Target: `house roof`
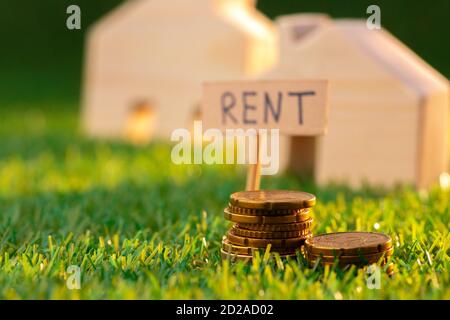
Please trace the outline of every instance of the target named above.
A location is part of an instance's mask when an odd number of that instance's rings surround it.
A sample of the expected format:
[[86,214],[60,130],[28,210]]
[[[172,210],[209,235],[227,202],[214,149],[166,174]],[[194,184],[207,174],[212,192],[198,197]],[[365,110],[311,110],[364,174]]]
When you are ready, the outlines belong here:
[[[277,18],[277,23],[280,34],[280,65],[283,65],[285,59],[288,63],[299,64],[303,63],[298,59],[294,59],[296,55],[312,46],[320,46],[321,38],[330,39],[330,34],[336,35],[346,50],[356,49],[355,55],[361,56],[362,53],[368,58],[371,65],[378,66],[386,73],[391,75],[416,92],[422,93],[438,90],[448,90],[448,80],[400,41],[384,29],[376,30],[371,30],[367,28],[365,20],[355,19],[341,19],[333,20],[322,14],[296,14]],[[332,56],[336,60],[336,52],[329,51]],[[327,54],[322,52],[318,59],[322,59]],[[290,69],[285,65],[280,67],[284,70]],[[374,71],[373,67],[367,66],[368,70]],[[345,54],[337,59],[346,59]],[[366,70],[357,71],[355,72],[366,72]],[[352,61],[350,56],[348,62]],[[333,60],[332,64],[338,62]]]
[[274,27],[272,22],[264,15],[256,9],[256,0],[197,0],[193,1],[183,0],[128,0],[107,14],[91,26],[91,33],[113,32],[118,29],[123,25],[129,26],[137,24],[141,25],[147,21],[151,24],[157,20],[164,19],[168,17],[175,20],[179,17],[189,15],[195,16],[205,12],[219,12],[234,25],[243,31],[256,36],[260,36],[261,32],[266,33],[274,33]]
[[407,85],[421,92],[424,90],[427,92],[434,89],[443,90],[448,90],[448,81],[445,77],[432,67],[409,48],[385,29],[375,30],[368,30],[365,20],[338,20],[336,23],[339,28],[374,60],[384,67]]

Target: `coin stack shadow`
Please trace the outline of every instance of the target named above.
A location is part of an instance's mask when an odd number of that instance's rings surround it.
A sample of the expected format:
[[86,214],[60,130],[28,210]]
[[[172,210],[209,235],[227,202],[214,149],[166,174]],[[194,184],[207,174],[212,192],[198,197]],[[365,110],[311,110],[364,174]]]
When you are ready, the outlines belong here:
[[296,251],[300,251],[306,239],[312,236],[312,224],[313,220],[310,214],[311,210],[315,203],[315,196],[309,193],[283,190],[262,190],[258,191],[247,191],[232,193],[227,207],[224,211],[224,218],[234,223],[222,240],[221,254],[223,259],[250,261],[255,250],[265,250],[269,244],[272,252],[277,252],[281,257],[296,256]]

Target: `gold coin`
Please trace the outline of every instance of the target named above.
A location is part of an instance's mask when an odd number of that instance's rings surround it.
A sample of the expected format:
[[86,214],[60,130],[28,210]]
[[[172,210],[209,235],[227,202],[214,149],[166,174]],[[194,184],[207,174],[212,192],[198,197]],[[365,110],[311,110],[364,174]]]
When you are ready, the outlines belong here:
[[244,208],[254,209],[275,210],[296,209],[309,208],[315,206],[316,199],[314,195],[305,192],[285,190],[259,190],[255,191],[244,191],[233,193],[230,197],[230,203],[232,206]]
[[244,237],[257,238],[267,239],[268,238],[276,239],[295,238],[304,236],[310,234],[310,228],[306,229],[293,231],[283,231],[279,232],[265,231],[261,231],[242,229],[235,225],[234,225],[232,230],[234,234]]
[[[258,248],[242,246],[235,245],[229,242],[227,238],[225,236],[222,242],[222,250],[228,253],[232,254],[247,255],[252,256],[255,251],[259,251],[263,254],[266,249],[267,248]],[[276,252],[282,255],[285,254],[295,254],[296,248],[279,248],[271,247],[270,252]]]
[[227,234],[227,237],[230,242],[235,245],[246,246],[251,247],[262,248],[266,248],[270,243],[272,247],[291,248],[299,248],[303,245],[305,240],[311,236],[311,233],[300,237],[295,238],[281,239],[263,239],[243,237],[233,233],[233,229],[230,229]]
[[392,247],[392,241],[390,237],[382,233],[368,232],[340,232],[336,233],[333,233],[318,235],[308,239],[305,243],[305,249],[309,254],[331,256],[357,256],[361,254],[367,254],[371,253],[384,252]]
[[232,213],[244,215],[257,215],[274,216],[293,215],[302,213],[309,212],[310,208],[294,209],[277,209],[271,210],[261,209],[243,208],[234,206],[230,204],[229,204],[227,208],[228,211]]
[[[231,253],[229,253],[221,249],[221,256],[223,260],[229,260],[232,262],[242,261],[247,263],[251,261],[253,257],[254,256],[246,255],[242,255]],[[294,258],[297,256],[295,252],[294,254],[292,254],[280,255],[281,258],[285,258],[289,257]]]
[[376,253],[372,254],[362,254],[358,256],[338,256],[334,257],[332,256],[316,255],[308,253],[306,248],[304,246],[305,250],[305,257],[310,260],[317,261],[315,260],[320,259],[324,262],[332,263],[337,260],[341,263],[356,264],[367,264],[374,263],[378,262],[381,258],[386,259],[392,256],[395,249],[391,248],[383,252]]
[[308,218],[308,219],[302,222],[293,223],[279,224],[254,224],[238,223],[237,226],[242,229],[262,231],[280,232],[283,231],[291,231],[302,230],[306,229],[311,228],[313,222],[313,218]]
[[250,255],[241,255],[233,253],[229,253],[221,249],[221,254],[222,260],[229,260],[233,262],[241,261],[246,262],[246,263],[251,261],[252,260],[252,256]]
[[310,217],[309,213],[304,212],[299,214],[292,215],[276,216],[257,216],[241,215],[232,213],[225,209],[224,214],[225,219],[238,223],[253,224],[282,224],[302,222],[308,220]]

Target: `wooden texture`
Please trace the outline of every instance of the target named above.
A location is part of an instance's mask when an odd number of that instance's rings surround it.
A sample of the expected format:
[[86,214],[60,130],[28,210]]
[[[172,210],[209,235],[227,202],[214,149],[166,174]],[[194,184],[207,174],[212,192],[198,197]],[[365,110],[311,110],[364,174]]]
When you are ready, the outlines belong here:
[[[191,1],[135,0],[126,2],[94,26],[88,36],[83,93],[83,122],[86,133],[98,137],[123,137],[138,141],[148,141],[151,137],[168,139],[172,130],[181,127],[191,128],[193,120],[200,117],[201,83],[205,81],[248,79],[281,79],[286,80],[329,79],[329,116],[328,135],[304,141],[282,135],[280,149],[280,166],[313,172],[318,183],[342,182],[358,188],[365,182],[389,187],[399,183],[412,184],[420,188],[432,185],[441,173],[448,170],[448,113],[449,91],[446,79],[385,30],[368,30],[364,20],[333,20],[322,14],[300,14],[278,18],[275,29],[270,21],[255,9],[255,0],[201,0]],[[139,118],[135,111],[137,105],[145,105],[152,111]],[[283,130],[293,130],[283,124]]]
[[144,103],[152,107],[154,128],[148,131],[156,138],[169,139],[173,129],[185,127],[190,128],[201,98],[201,83],[206,80],[216,80],[239,79],[267,69],[274,62],[274,29],[271,21],[256,10],[254,0],[198,0],[194,1],[180,0],[129,0],[101,20],[90,30],[87,45],[85,77],[83,92],[83,122],[85,130],[91,136],[116,138],[127,137],[129,118],[133,116],[133,109],[136,104]]
[[[281,133],[289,135],[319,135],[325,133],[327,125],[327,81],[322,80],[280,81],[254,81],[234,81],[205,83],[203,87],[203,123],[206,128],[233,129],[279,129]],[[248,150],[255,153],[257,161],[255,164],[250,164],[247,173],[246,190],[259,190],[261,176],[260,149],[260,142],[259,133],[257,133],[256,150]]]
[[205,127],[223,129],[279,129],[281,133],[289,135],[317,135],[324,134],[326,130],[328,114],[327,103],[327,80],[274,80],[270,81],[252,80],[250,81],[239,81],[209,82],[204,84],[203,99],[203,122]]
[[[260,79],[302,79],[321,78],[329,80],[329,123],[327,136],[316,138],[314,148],[309,144],[297,145],[287,141],[279,148],[285,152],[281,156],[292,160],[285,165],[304,169],[304,165],[296,165],[296,161],[306,164],[312,160],[310,153],[313,149],[314,173],[317,182],[322,185],[333,181],[347,183],[356,188],[366,183],[376,186],[390,187],[398,183],[415,185],[420,188],[429,186],[436,182],[439,175],[448,169],[448,81],[385,30],[369,30],[363,20],[331,20],[321,15],[308,14],[283,17],[277,21],[280,35],[280,57],[276,66],[261,75]],[[292,37],[298,25],[309,30],[300,37]]]
[[252,151],[256,154],[257,159],[257,163],[249,165],[247,171],[246,183],[246,187],[245,190],[250,191],[260,190],[261,174],[260,149],[260,140],[259,135],[257,135],[256,150]]

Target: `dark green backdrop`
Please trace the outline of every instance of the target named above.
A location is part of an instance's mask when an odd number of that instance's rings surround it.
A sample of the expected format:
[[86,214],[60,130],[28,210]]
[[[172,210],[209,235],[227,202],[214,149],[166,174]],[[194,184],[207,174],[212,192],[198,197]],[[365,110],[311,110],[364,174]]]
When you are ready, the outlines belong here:
[[[123,1],[116,0],[0,0],[0,37],[1,41],[0,60],[0,107],[4,107],[16,102],[35,101],[41,99],[70,99],[75,102],[78,98],[81,78],[84,41],[85,33],[91,23]],[[383,26],[403,41],[434,67],[448,78],[450,74],[450,35],[450,0],[418,1],[400,0],[366,1],[362,0],[259,0],[258,7],[271,18],[284,14],[298,12],[325,12],[334,17],[367,17],[366,9],[371,3],[381,6],[381,18]],[[79,4],[82,12],[82,31],[69,31],[64,24],[67,18],[66,9],[69,4]]]

